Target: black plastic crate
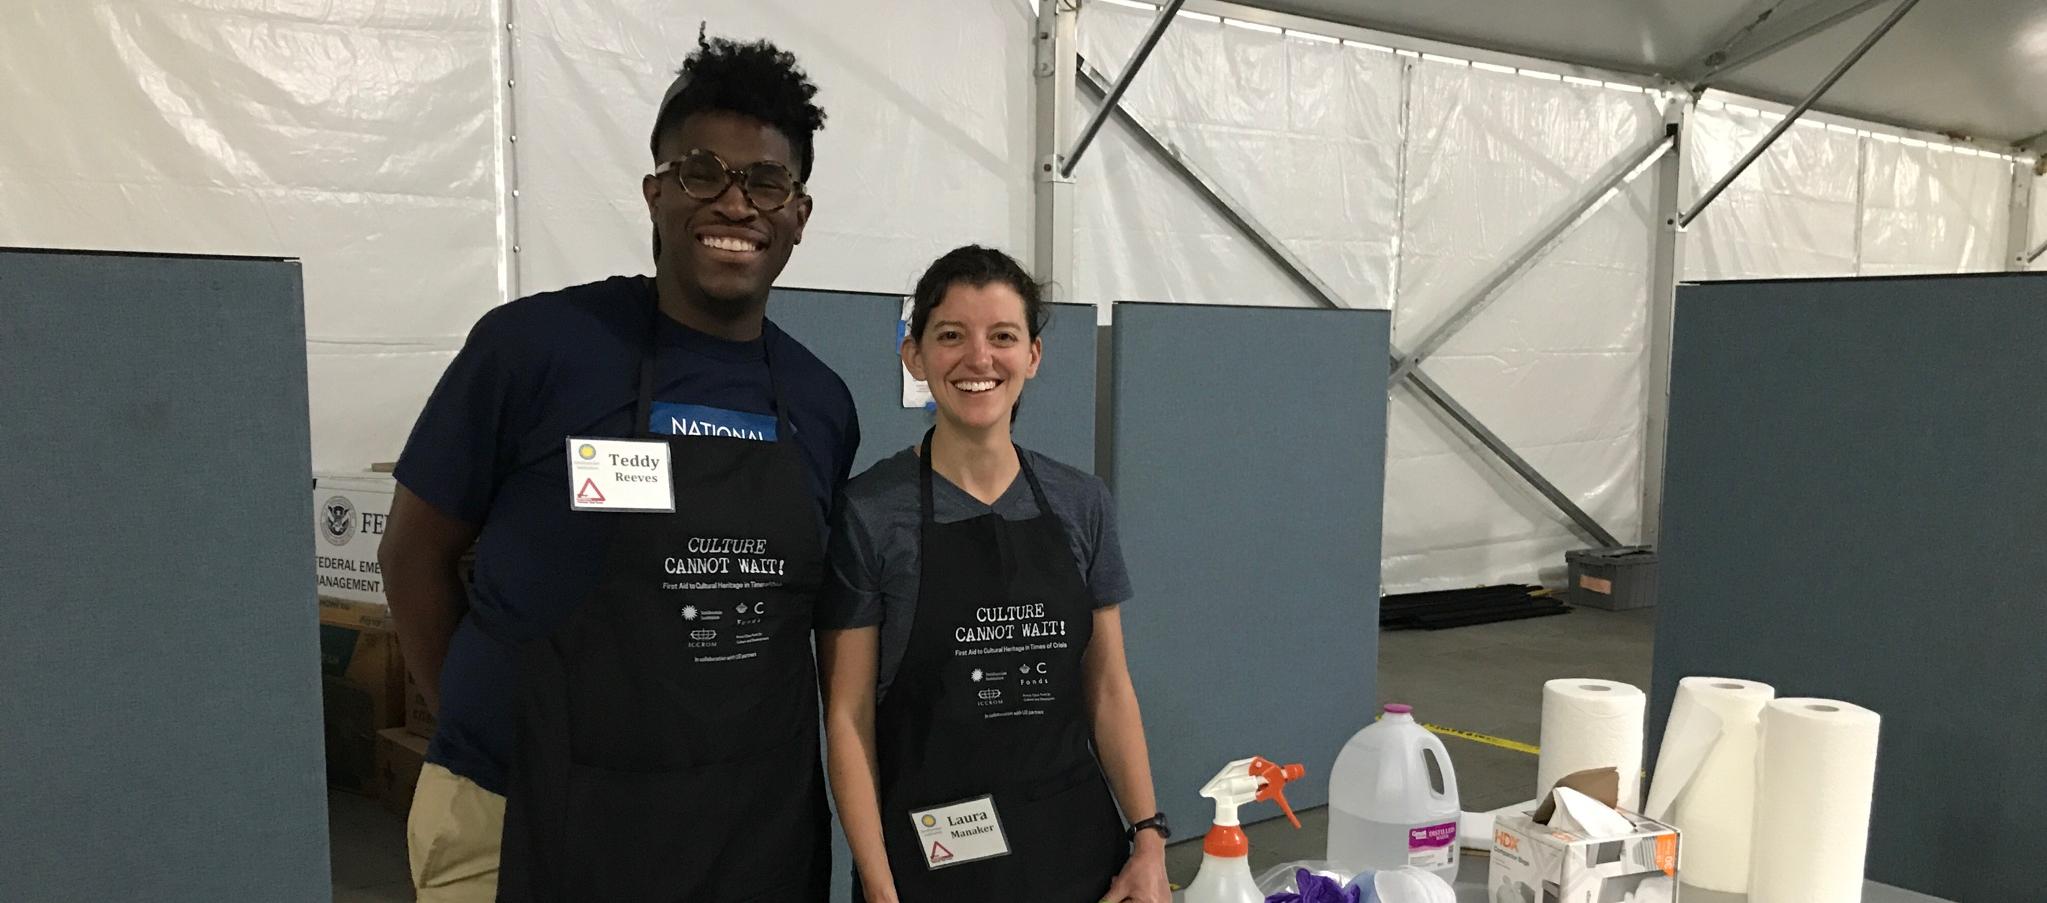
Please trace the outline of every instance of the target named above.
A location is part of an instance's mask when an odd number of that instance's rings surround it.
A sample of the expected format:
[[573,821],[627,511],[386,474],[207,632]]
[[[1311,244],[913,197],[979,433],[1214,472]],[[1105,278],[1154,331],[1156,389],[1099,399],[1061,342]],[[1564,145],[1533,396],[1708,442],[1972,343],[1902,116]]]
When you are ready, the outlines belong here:
[[1571,605],[1609,610],[1627,610],[1653,607],[1656,603],[1658,553],[1644,545],[1571,551],[1566,553],[1569,583],[1565,597]]

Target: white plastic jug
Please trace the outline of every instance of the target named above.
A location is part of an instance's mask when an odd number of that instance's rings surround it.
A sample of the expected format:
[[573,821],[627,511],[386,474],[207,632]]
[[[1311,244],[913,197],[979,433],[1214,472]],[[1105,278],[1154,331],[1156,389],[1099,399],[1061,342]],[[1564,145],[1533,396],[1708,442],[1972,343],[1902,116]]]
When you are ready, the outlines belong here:
[[[1332,770],[1327,861],[1350,872],[1393,870],[1413,865],[1453,883],[1458,869],[1457,829],[1461,811],[1455,774],[1447,750],[1433,734],[1414,720],[1409,705],[1386,705],[1383,718],[1354,735],[1341,751]],[[1431,777],[1431,761],[1440,775],[1441,787]]]

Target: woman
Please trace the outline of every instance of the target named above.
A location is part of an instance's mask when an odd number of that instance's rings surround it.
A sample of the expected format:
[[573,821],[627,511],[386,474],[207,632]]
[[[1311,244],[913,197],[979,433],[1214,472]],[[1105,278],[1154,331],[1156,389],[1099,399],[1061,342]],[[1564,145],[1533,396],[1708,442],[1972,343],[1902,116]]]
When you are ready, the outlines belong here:
[[826,679],[828,761],[841,819],[853,852],[860,897],[869,903],[1095,903],[1102,900],[1165,903],[1170,898],[1163,863],[1166,826],[1156,810],[1139,708],[1124,656],[1118,606],[1130,597],[1106,489],[1097,478],[1013,445],[1010,427],[1022,388],[1040,366],[1045,305],[1027,272],[1000,251],[970,245],[941,256],[918,282],[901,359],[910,372],[930,385],[938,416],[921,444],[877,463],[846,486],[834,524],[832,574],[818,608],[820,660]]

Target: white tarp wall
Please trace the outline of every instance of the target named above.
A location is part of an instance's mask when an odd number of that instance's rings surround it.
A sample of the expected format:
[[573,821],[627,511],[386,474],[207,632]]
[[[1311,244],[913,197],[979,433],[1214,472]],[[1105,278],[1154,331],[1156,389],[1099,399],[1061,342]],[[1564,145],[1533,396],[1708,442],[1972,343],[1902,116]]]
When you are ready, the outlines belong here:
[[[1686,251],[1686,278],[1710,279],[1976,272],[2004,269],[2013,161],[2010,156],[1906,135],[1899,130],[1813,115],[1798,122],[1690,226]],[[1711,184],[1778,121],[1782,114],[1737,97],[1710,92],[1696,109],[1692,124],[1691,166],[1701,190]]]
[[496,126],[499,38],[493,3],[476,0],[328,0],[295,2],[211,0],[204,3],[35,3],[10,12],[0,34],[0,245],[293,257],[303,258],[315,468],[352,470],[396,455],[421,403],[476,317],[502,300]]
[[[831,117],[817,144],[817,211],[785,284],[901,293],[938,251],[972,240],[1031,254],[1032,2],[920,0],[887,6],[712,0],[681,13],[651,0],[402,0],[195,0],[177,4],[36,3],[0,31],[0,245],[297,256],[305,260],[315,466],[340,471],[391,458],[438,374],[479,313],[509,297],[650,267],[640,184],[654,104],[706,19],[715,34],[770,37],[801,56]],[[1532,71],[1515,72],[1189,15],[1176,23],[1125,101],[1214,176],[1351,305],[1394,309],[1397,342],[1412,342],[1444,317],[1488,271],[1659,129],[1665,97]],[[1629,539],[1638,530],[1644,321],[1652,228],[1649,185],[1637,179],[1424,366],[1607,527]],[[1686,275],[1695,278],[2000,269],[2011,161],[1829,116],[1794,129],[1688,233]],[[1549,506],[1402,389],[1392,401],[1384,574],[1390,591],[1537,579],[1581,540]],[[1077,171],[1075,298],[1306,305],[1311,299],[1113,122]],[[1716,95],[1697,109],[1689,157],[1704,186],[1769,126],[1762,105]],[[1097,0],[1082,15],[1083,52],[1113,76],[1152,13]],[[2047,238],[2047,191],[2033,207]]]
[[819,89],[817,101],[827,114],[809,187],[815,198],[814,214],[780,284],[803,287],[906,294],[928,262],[952,247],[971,242],[996,245],[1028,261],[1032,219],[1031,40],[1035,12],[1027,2],[906,0],[885,5],[761,0],[708,0],[683,6],[660,0],[513,0],[516,161],[519,290],[528,294],[624,273],[651,272],[649,222],[639,184],[653,166],[647,144],[657,103],[685,57],[695,49],[700,21],[715,35],[746,39],[766,37],[795,54]]
[[[1597,521],[1620,538],[1639,534],[1647,306],[1655,223],[1653,179],[1637,178],[1422,365],[1438,382]],[[1395,344],[1408,345],[1451,314],[1506,258],[1560,218],[1618,161],[1630,159],[1664,132],[1661,103],[1644,92],[1544,79],[1423,59],[1414,66],[1401,288],[1395,311]],[[1389,592],[1543,578],[1542,571],[1561,567],[1564,551],[1586,545],[1565,517],[1411,390],[1394,391],[1389,428],[1384,579]]]
[[[1201,165],[1352,307],[1391,308],[1398,247],[1397,203],[1402,123],[1401,61],[1391,54],[1344,44],[1282,36],[1277,30],[1227,26],[1212,17],[1183,16],[1167,33],[1122,102]],[[1079,300],[1288,305],[1309,304],[1278,266],[1117,123],[1109,123],[1077,167],[1073,297]],[[1079,32],[1082,57],[1113,81],[1153,18],[1150,10],[1098,2],[1084,7]],[[1084,115],[1097,107],[1082,91]]]
[[[1569,207],[1616,158],[1645,146],[1663,128],[1660,99],[1638,90],[1479,68],[1380,47],[1185,15],[1170,28],[1124,100],[1257,217],[1351,306],[1394,308],[1396,345],[1410,344],[1447,317],[1496,265]],[[1636,181],[1429,360],[1428,372],[1612,530],[1631,536],[1639,527],[1643,351],[1653,195],[1646,179]],[[1410,392],[1395,391],[1389,425],[1384,579],[1390,591],[1510,578],[1527,579],[1580,544],[1563,516]],[[1080,166],[1075,261],[1080,298],[1304,306],[1313,301],[1147,151],[1111,125]],[[1154,15],[1148,9],[1097,2],[1081,16],[1082,55],[1112,78]]]
[[[1669,95],[1554,73],[1564,66],[1511,69],[1183,13],[1166,34],[1123,102],[1242,204],[1351,306],[1393,308],[1396,346],[1408,346],[1450,315],[1487,275],[1661,131]],[[1426,362],[1427,371],[1606,528],[1627,540],[1639,535],[1647,298],[1657,214],[1651,180],[1638,177]],[[1788,134],[1687,233],[1687,278],[1946,272],[2001,269],[2011,161],[1833,117],[1815,118]],[[1558,578],[1564,550],[1589,544],[1561,514],[1409,390],[1395,389],[1389,422],[1383,575],[1388,592]],[[1074,278],[1081,299],[1305,305],[1314,301],[1148,151],[1112,124],[1080,165]],[[1768,130],[1773,114],[1715,94],[1695,111],[1690,161],[1698,185],[1708,185]],[[1082,55],[1113,79],[1155,13],[1146,5],[1093,2],[1081,17]]]

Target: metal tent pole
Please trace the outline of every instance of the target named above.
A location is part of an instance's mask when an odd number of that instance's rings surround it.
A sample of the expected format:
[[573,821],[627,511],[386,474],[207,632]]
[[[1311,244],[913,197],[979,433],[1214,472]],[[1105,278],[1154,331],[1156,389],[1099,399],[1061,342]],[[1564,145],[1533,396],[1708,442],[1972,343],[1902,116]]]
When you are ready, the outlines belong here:
[[1581,197],[1567,212],[1520,249],[1459,304],[1452,314],[1426,334],[1394,368],[1390,382],[1398,384],[1426,357],[1435,351],[1493,302],[1519,277],[1554,250],[1571,234],[1619,194],[1620,189],[1645,167],[1660,158],[1674,146],[1675,138],[1665,135],[1609,170],[1609,174]]
[[1881,4],[1886,0],[1823,0],[1780,15],[1773,11],[1726,47],[1707,56],[1699,67],[1693,67],[1683,81],[1700,87],[1717,81],[1726,74],[1746,66]]
[[1061,176],[1070,176],[1081,158],[1115,108],[1186,0],[1170,0],[1159,11],[1140,42],[1129,62],[1125,65],[1100,106],[1086,124],[1061,164],[1060,172]]
[[1845,58],[1777,124],[1679,218],[1678,226],[1682,228],[1690,225],[1715,199],[1780,137],[1793,126],[1800,117],[1865,55],[1917,4],[1920,0],[1901,0],[1898,6]]

